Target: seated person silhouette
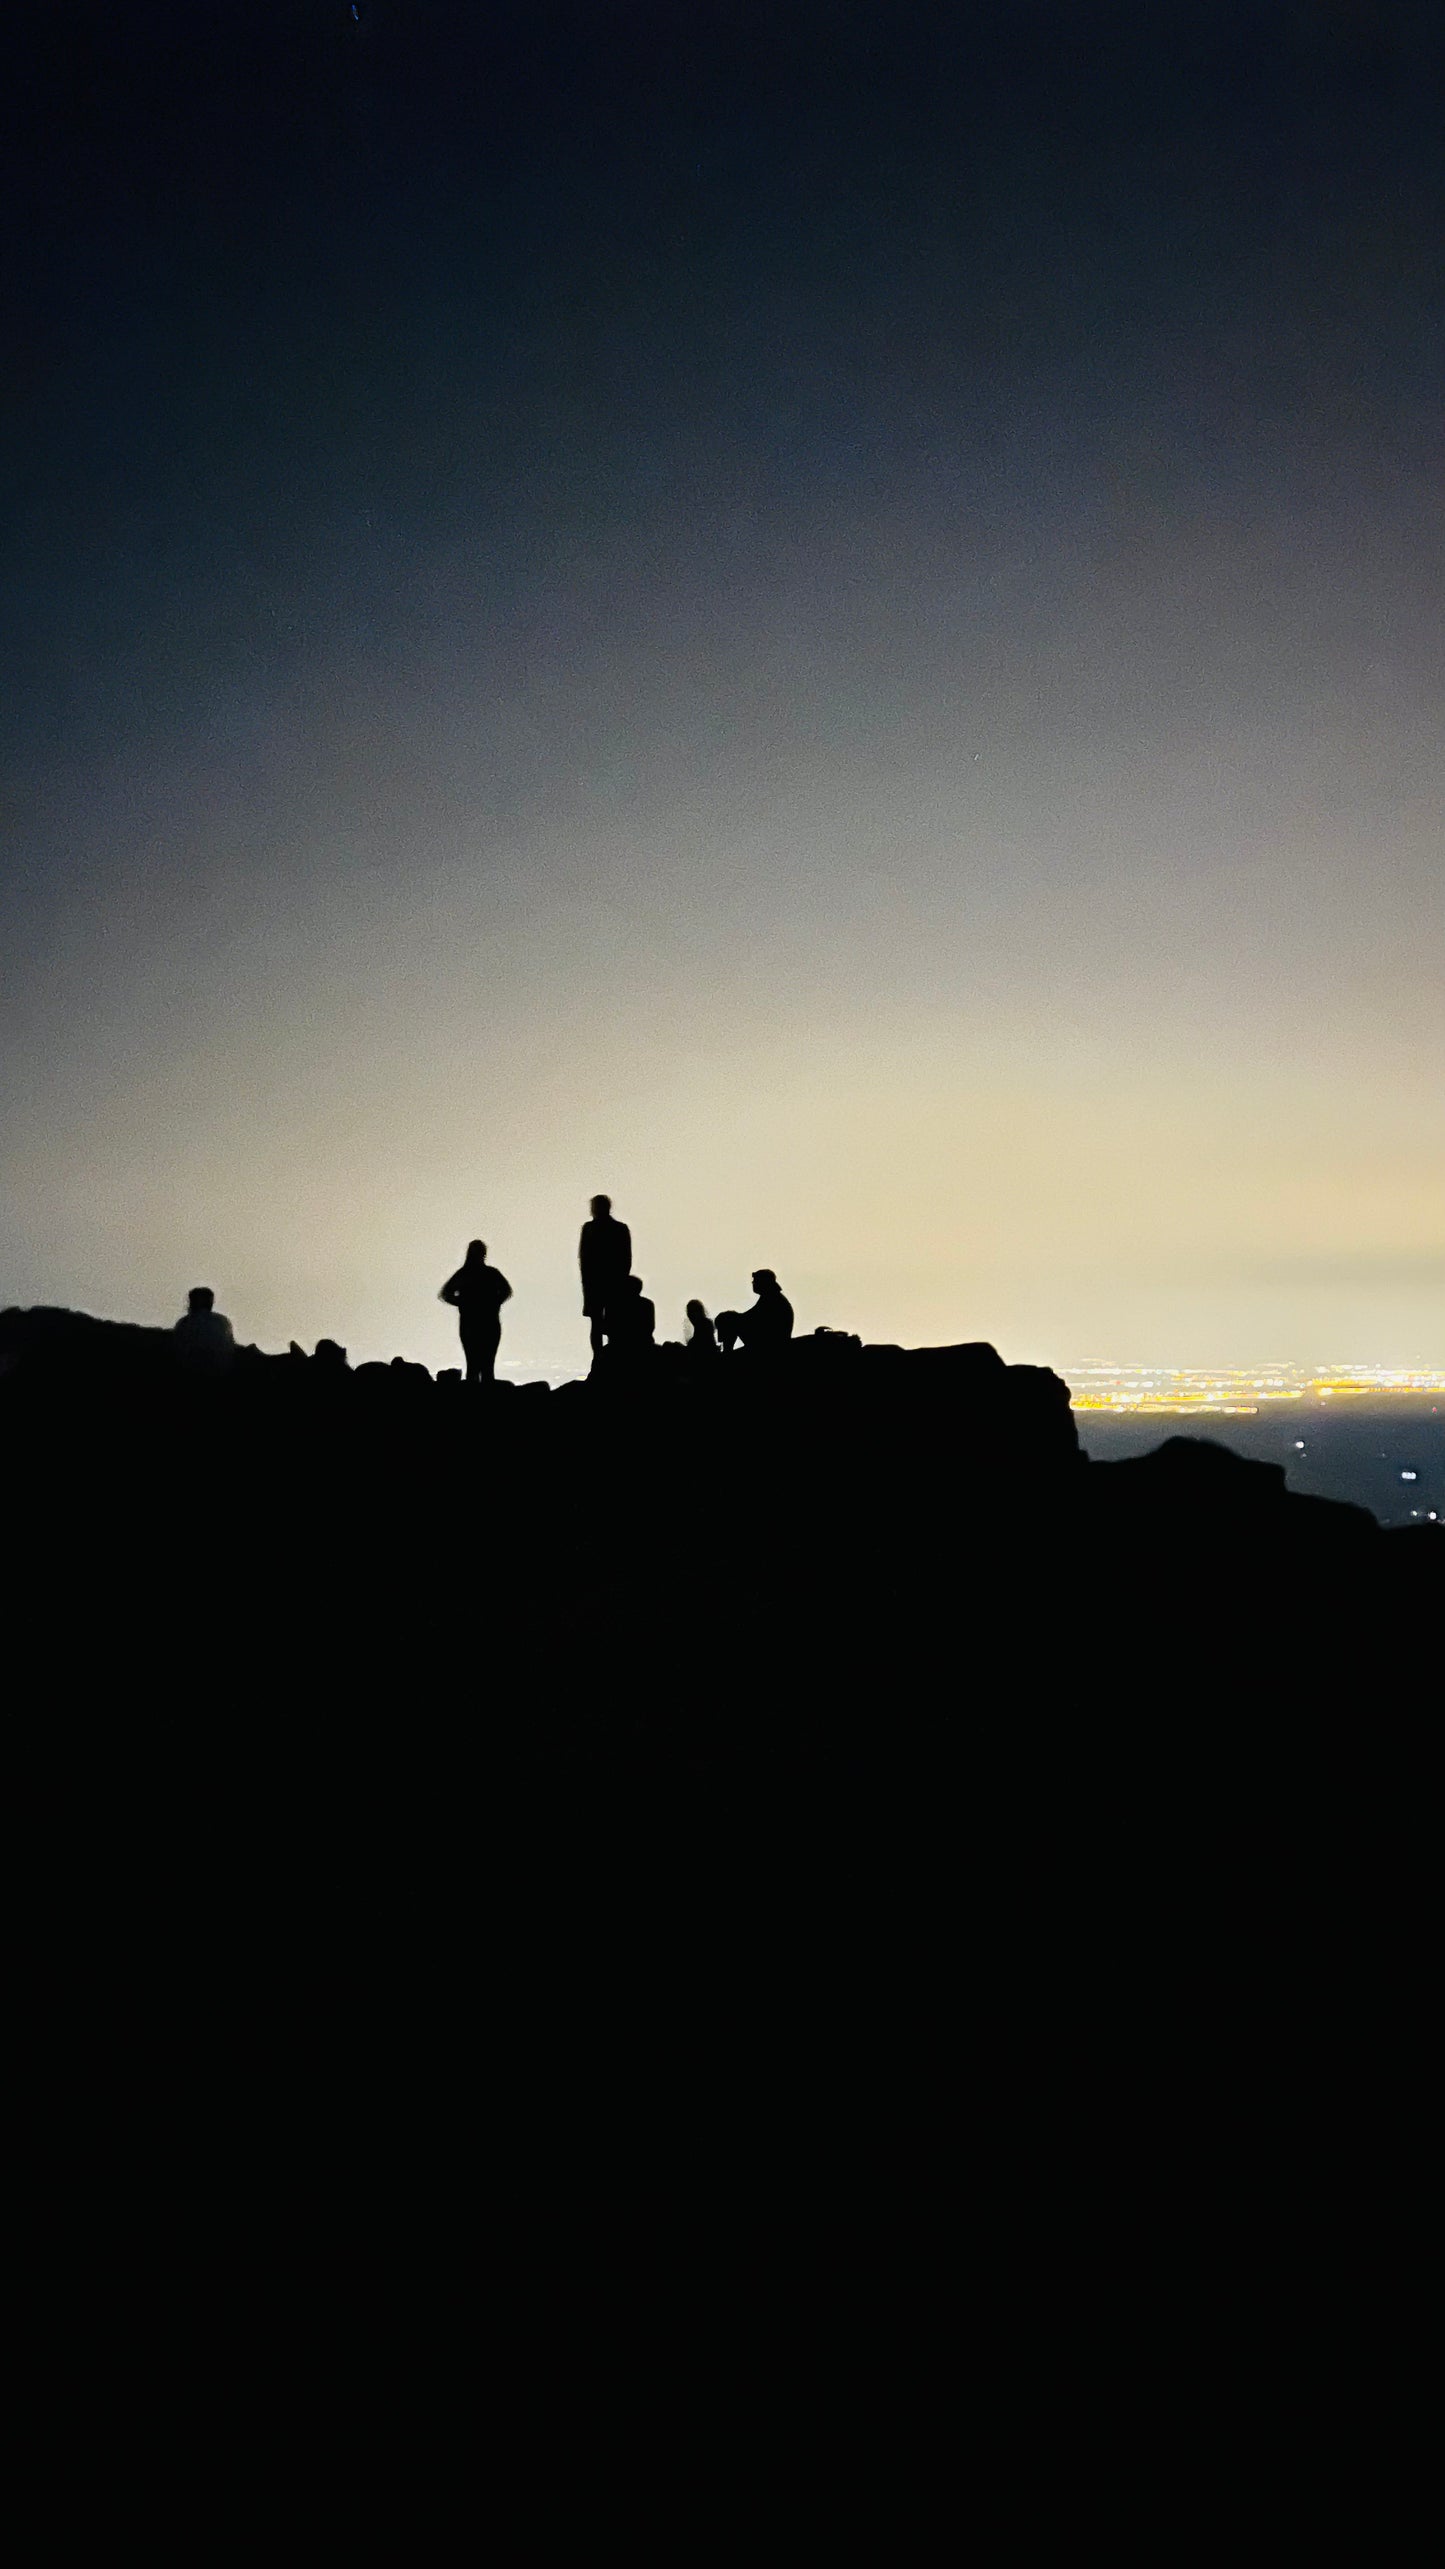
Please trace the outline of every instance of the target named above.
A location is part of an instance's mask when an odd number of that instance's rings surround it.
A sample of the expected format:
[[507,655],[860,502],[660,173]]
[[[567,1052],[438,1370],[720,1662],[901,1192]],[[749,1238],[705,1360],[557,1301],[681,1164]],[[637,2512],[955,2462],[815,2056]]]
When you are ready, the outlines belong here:
[[591,1199],[591,1218],[584,1224],[579,1241],[579,1260],[583,1291],[583,1312],[590,1322],[590,1340],[594,1358],[602,1352],[604,1341],[610,1338],[609,1313],[626,1291],[631,1266],[632,1248],[629,1227],[612,1216],[610,1198],[601,1194]]
[[646,1294],[642,1278],[629,1275],[620,1294],[614,1297],[609,1310],[607,1322],[607,1344],[609,1353],[629,1362],[641,1360],[655,1352],[655,1305]]
[[693,1299],[686,1304],[686,1316],[690,1326],[690,1333],[685,1343],[687,1354],[704,1359],[715,1356],[720,1352],[714,1323],[700,1300]]
[[234,1362],[237,1353],[232,1326],[229,1319],[214,1309],[214,1291],[208,1287],[198,1286],[189,1291],[187,1312],[175,1323],[173,1335],[176,1353],[189,1370],[204,1373],[222,1373]]
[[500,1338],[502,1305],[511,1297],[511,1286],[499,1270],[487,1264],[486,1245],[475,1240],[470,1243],[463,1264],[440,1289],[439,1298],[457,1308],[467,1383],[493,1383]]
[[757,1299],[747,1312],[724,1312],[717,1317],[716,1332],[724,1352],[730,1352],[739,1344],[751,1353],[767,1357],[777,1355],[791,1340],[794,1323],[793,1307],[784,1294],[772,1269],[755,1270],[750,1280]]

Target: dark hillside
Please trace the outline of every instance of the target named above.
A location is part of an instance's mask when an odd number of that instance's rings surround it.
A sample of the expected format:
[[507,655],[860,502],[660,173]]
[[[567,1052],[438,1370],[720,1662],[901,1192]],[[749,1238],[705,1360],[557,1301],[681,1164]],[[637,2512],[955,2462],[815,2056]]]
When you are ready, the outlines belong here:
[[[1139,2434],[1168,2433],[1170,2387],[1144,2355],[1177,2320],[1230,2396],[1271,2417],[1286,2331],[1328,2348],[1379,2320],[1382,2283],[1409,2254],[1434,1832],[1429,1681],[1443,1546],[1285,1491],[1281,1474],[1187,1439],[1115,1468],[1080,1458],[1064,1384],[977,1347],[916,1351],[802,1345],[776,1375],[726,1363],[701,1384],[663,1358],[645,1379],[475,1394],[412,1370],[252,1358],[219,1382],[184,1379],[163,1335],[33,1313],[5,1319],[7,1775],[40,2246],[65,2383],[81,2346],[128,2361],[138,2312],[185,2349],[199,2327],[246,2349],[245,2399],[314,2441],[336,2378],[441,2372],[470,2419],[483,2347],[489,2434],[591,2404],[643,2341],[665,2360],[648,2419],[773,2383],[788,2432],[826,2354],[953,2451],[907,2385],[952,2408],[955,2362],[976,2418],[1096,2397]],[[167,2437],[206,2450],[208,2383],[180,2358],[166,2368]],[[54,2279],[78,2269],[77,2329]]]
[[42,1690],[142,1684],[153,1709],[186,1703],[294,1724],[324,1718],[426,1721],[444,1706],[487,1736],[570,1740],[590,1752],[637,1726],[675,1747],[697,1732],[866,1724],[893,1739],[918,1726],[1054,1718],[1079,1709],[1079,1657],[1112,1665],[1111,1700],[1162,1720],[1206,1709],[1231,1719],[1252,1703],[1270,1722],[1375,1704],[1425,1628],[1445,1545],[1380,1530],[1365,1511],[1290,1494],[1280,1469],[1180,1436],[1129,1464],[1091,1465],[1081,1456],[1065,1384],[1043,1369],[1006,1366],[989,1346],[904,1350],[824,1338],[799,1341],[776,1366],[739,1356],[699,1374],[676,1349],[582,1384],[476,1390],[403,1364],[359,1368],[244,1351],[224,1379],[188,1376],[164,1333],[41,1310],[0,1319],[0,1410],[21,1634]]

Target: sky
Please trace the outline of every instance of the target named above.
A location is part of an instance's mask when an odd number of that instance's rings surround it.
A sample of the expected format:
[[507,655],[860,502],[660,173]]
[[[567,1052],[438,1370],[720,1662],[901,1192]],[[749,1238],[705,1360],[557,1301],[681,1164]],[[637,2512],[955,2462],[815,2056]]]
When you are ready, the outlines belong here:
[[597,1190],[628,1220],[662,1335],[681,1336],[684,1299],[738,1305],[758,1264],[777,1269],[799,1318],[906,1343],[990,1338],[1010,1361],[1445,1364],[1445,17],[1414,5],[1090,6],[491,5],[84,6],[14,8],[0,36],[7,300],[0,382],[0,1297],[165,1322],[205,1280],[243,1339],[455,1361],[438,1287],[477,1235],[512,1281],[503,1356],[521,1374],[585,1365],[575,1234]]

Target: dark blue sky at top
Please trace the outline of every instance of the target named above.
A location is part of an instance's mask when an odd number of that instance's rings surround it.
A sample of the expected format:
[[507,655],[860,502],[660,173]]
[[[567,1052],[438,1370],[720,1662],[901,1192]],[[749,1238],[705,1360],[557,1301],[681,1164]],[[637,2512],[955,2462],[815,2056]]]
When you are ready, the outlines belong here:
[[416,609],[414,547],[457,545],[485,601],[495,659],[554,640],[531,623],[539,555],[569,538],[599,565],[626,544],[623,610],[644,628],[661,555],[672,594],[764,588],[799,554],[827,591],[829,525],[846,509],[910,530],[900,574],[916,580],[935,523],[966,515],[982,569],[1064,586],[1112,503],[1122,460],[1142,497],[1218,515],[1261,507],[1348,559],[1352,467],[1366,454],[1409,484],[1437,464],[1445,348],[1445,191],[1430,14],[1322,8],[1006,8],[983,43],[963,10],[335,7],[293,0],[283,7],[36,12],[10,31],[8,236],[21,290],[11,312],[5,698],[10,759],[73,757],[137,722],[186,722],[198,676],[282,674],[335,624],[394,635]]
[[[477,829],[508,846],[509,898],[571,896],[563,822],[626,834],[694,799],[794,788],[823,809],[967,759],[1046,816],[1232,742],[1251,829],[1289,820],[1308,758],[1330,805],[1378,842],[1379,910],[1418,924],[1442,670],[1439,530],[1445,411],[1445,42],[1434,10],[1288,7],[484,7],[287,5],[19,10],[0,37],[7,149],[0,928],[21,1098],[42,1141],[65,1006],[93,1000],[115,1067],[153,1059],[158,1019],[204,1046],[231,1000],[206,944],[294,917],[310,934],[365,881],[404,912],[418,836],[465,868]],[[952,898],[922,843],[897,859],[926,980]],[[726,971],[731,950],[710,855],[663,886]],[[1038,858],[1063,895],[1137,865],[1137,814],[1110,853]],[[800,833],[801,936],[854,895]],[[739,904],[767,901],[741,858]],[[1222,863],[1201,840],[1182,872]]]

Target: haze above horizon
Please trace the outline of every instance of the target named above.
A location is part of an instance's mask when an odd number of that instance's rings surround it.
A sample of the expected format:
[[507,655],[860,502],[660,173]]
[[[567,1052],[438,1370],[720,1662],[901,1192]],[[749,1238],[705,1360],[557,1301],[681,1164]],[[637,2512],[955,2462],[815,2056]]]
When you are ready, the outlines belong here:
[[21,12],[0,32],[7,232],[20,279],[7,363],[0,914],[0,1298],[166,1322],[208,1281],[244,1339],[456,1361],[439,1286],[477,1235],[511,1279],[503,1364],[540,1373],[586,1364],[575,1242],[592,1193],[614,1196],[666,1335],[775,1267],[800,1321],[913,1344],[987,1337],[1018,1362],[1094,1344],[1242,1369],[1284,1346],[1313,1374],[1346,1351],[1383,1370],[1445,1363],[1445,525],[1439,241],[1445,237],[1445,22],[1435,10],[1278,12],[1234,4],[1063,12],[807,8],[497,6],[484,14],[262,0],[244,12]]

